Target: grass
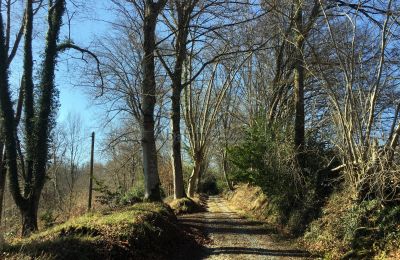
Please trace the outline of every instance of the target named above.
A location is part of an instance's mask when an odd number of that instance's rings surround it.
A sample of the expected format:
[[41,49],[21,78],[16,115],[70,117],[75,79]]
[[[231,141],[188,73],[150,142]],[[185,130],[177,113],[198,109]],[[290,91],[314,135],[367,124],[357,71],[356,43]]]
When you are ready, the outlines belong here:
[[173,255],[178,245],[184,238],[181,231],[176,224],[176,217],[169,207],[161,203],[139,203],[132,206],[112,211],[107,211],[92,213],[70,220],[65,223],[35,234],[28,238],[14,239],[5,246],[3,254],[0,258],[15,259],[115,259],[121,258],[126,259],[159,259]]
[[188,214],[200,212],[205,211],[205,206],[204,204],[206,199],[203,195],[199,195],[201,196],[191,199],[193,198],[184,198],[173,200],[168,203],[170,207],[171,207],[175,214],[179,215],[184,214]]

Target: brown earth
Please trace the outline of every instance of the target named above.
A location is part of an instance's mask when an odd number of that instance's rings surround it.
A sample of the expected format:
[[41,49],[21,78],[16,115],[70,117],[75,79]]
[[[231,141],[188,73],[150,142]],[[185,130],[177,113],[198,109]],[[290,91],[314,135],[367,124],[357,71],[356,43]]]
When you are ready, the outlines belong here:
[[249,220],[238,214],[236,210],[231,207],[225,199],[217,196],[210,196],[207,201],[207,211],[198,213],[180,216],[179,221],[185,228],[193,230],[200,230],[206,235],[207,239],[203,241],[203,248],[192,252],[186,250],[186,259],[284,259],[311,259],[310,254],[295,247],[295,243],[289,240],[279,239],[274,230],[270,229],[261,222]]

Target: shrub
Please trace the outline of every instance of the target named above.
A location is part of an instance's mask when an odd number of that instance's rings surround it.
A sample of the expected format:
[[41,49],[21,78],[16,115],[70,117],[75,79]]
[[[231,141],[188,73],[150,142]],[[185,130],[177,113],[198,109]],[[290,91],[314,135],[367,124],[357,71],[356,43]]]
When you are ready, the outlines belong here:
[[144,188],[141,186],[137,186],[128,191],[126,194],[123,194],[119,201],[119,204],[124,205],[131,205],[138,202],[142,202],[145,194],[144,193]]
[[246,134],[244,139],[236,145],[229,148],[229,158],[234,167],[231,177],[234,182],[247,182],[261,187],[271,203],[271,208],[275,208],[279,216],[278,221],[282,224],[290,228],[294,233],[299,234],[304,231],[308,223],[318,216],[320,209],[329,193],[326,188],[320,188],[326,180],[323,170],[327,163],[328,153],[324,145],[322,145],[315,141],[310,141],[306,148],[307,152],[303,155],[305,168],[301,169],[297,162],[296,153],[291,136],[293,136],[292,129],[277,124],[272,126],[266,125],[264,118],[255,123],[253,127],[244,130]]
[[312,222],[304,237],[305,245],[312,251],[316,253],[323,253],[327,258],[340,259],[338,258],[355,259],[361,259],[370,258],[375,255],[385,255],[387,251],[396,250],[400,238],[399,224],[400,214],[400,206],[386,206],[376,199],[371,200],[359,201],[353,199],[356,195],[346,189],[335,193],[329,200],[320,218]]
[[49,228],[53,226],[55,223],[57,217],[54,216],[54,214],[53,210],[47,209],[46,211],[41,214],[40,219],[42,221],[43,225],[45,228]]

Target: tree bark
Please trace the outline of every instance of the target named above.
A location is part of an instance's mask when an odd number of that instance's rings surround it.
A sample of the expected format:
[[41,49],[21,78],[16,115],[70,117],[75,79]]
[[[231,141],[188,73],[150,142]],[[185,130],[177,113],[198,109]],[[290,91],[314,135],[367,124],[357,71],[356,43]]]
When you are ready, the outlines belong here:
[[182,83],[183,65],[187,55],[187,50],[186,46],[189,30],[190,17],[194,7],[198,1],[184,1],[180,0],[175,2],[175,6],[177,13],[177,28],[175,48],[175,64],[174,69],[170,76],[172,81],[172,95],[171,99],[172,103],[171,117],[172,123],[172,161],[173,169],[174,191],[174,198],[178,199],[186,197],[184,189],[183,174],[181,148],[181,138],[180,127],[181,113],[180,109],[181,99],[181,93],[184,87]]
[[144,52],[143,66],[144,76],[142,84],[142,111],[143,115],[142,124],[142,139],[143,161],[143,165],[145,184],[145,199],[151,201],[161,201],[160,188],[160,182],[158,173],[157,152],[155,140],[155,133],[154,128],[155,124],[154,117],[154,110],[156,102],[155,60],[154,52],[156,48],[155,33],[157,18],[159,14],[166,4],[167,0],[161,0],[154,4],[153,1],[147,0],[145,3],[143,32],[144,36],[143,48]]
[[4,195],[5,191],[5,186],[7,169],[4,162],[4,152],[3,154],[4,144],[2,143],[0,143],[0,152],[1,150],[0,159],[0,228],[1,228],[3,212]]
[[196,161],[193,169],[192,172],[192,173],[189,179],[188,192],[189,197],[194,197],[195,192],[196,190],[196,186],[199,175],[200,169],[200,167]]
[[32,199],[28,200],[22,208],[20,208],[21,217],[22,221],[22,236],[25,237],[29,236],[33,232],[38,230],[37,217],[39,201],[39,198],[36,198],[32,197]]
[[181,143],[180,122],[181,118],[180,111],[180,102],[181,104],[180,91],[177,87],[173,88],[172,105],[172,111],[171,115],[172,123],[172,158],[173,174],[174,194],[174,198],[178,199],[186,197],[185,190],[184,191],[183,172],[181,150]]
[[234,189],[231,181],[229,180],[228,175],[228,164],[227,153],[226,149],[223,153],[223,171],[225,180],[230,191],[233,191]]
[[295,0],[295,6],[296,10],[294,20],[295,18],[295,51],[294,78],[295,106],[295,122],[294,139],[295,147],[297,150],[297,157],[299,165],[302,167],[304,166],[304,155],[303,157],[305,138],[305,124],[304,95],[304,63],[303,54],[304,46],[303,23],[303,15],[302,0]]
[[194,157],[194,166],[192,172],[189,179],[188,192],[187,192],[190,197],[193,197],[197,189],[197,186],[201,169],[201,166],[203,162],[203,157],[201,153],[197,151]]
[[199,193],[201,188],[201,182],[204,175],[204,173],[206,169],[206,161],[203,160],[201,163],[197,179],[197,182],[195,192]]

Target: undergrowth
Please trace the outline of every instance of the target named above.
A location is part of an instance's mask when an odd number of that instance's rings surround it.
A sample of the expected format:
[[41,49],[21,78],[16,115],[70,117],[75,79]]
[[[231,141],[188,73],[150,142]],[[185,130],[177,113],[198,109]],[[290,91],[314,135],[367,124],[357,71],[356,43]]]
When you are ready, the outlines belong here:
[[15,239],[5,246],[3,256],[9,259],[131,259],[157,259],[173,255],[178,245],[184,239],[184,235],[176,224],[176,218],[171,209],[164,204],[158,203],[139,203],[132,206],[110,211],[92,213],[70,220],[65,223],[23,239]]
[[205,197],[201,196],[200,197],[192,199],[193,198],[184,198],[173,200],[169,203],[170,206],[174,212],[174,213],[178,215],[183,214],[187,214],[200,212],[205,211],[204,204]]
[[272,126],[268,125],[262,120],[258,120],[251,128],[245,129],[246,133],[245,138],[229,149],[229,159],[233,167],[230,178],[236,183],[240,182],[249,183],[260,187],[268,200],[267,214],[274,216],[275,224],[286,227],[293,235],[301,235],[309,223],[320,215],[320,210],[332,190],[329,179],[333,176],[326,173],[329,162],[332,157],[331,152],[325,145],[314,141],[310,138],[306,148],[302,155],[303,161],[302,169],[298,163],[296,156],[297,152],[293,145],[293,140],[290,139],[292,129],[277,124]]
[[314,252],[324,254],[327,259],[363,259],[370,258],[385,259],[390,258],[391,253],[397,250],[400,239],[400,206],[386,205],[375,199],[371,200],[359,201],[352,199],[350,191],[345,190],[336,192],[330,199],[324,208],[322,216],[310,224],[309,230],[304,234],[304,242],[308,249]]

